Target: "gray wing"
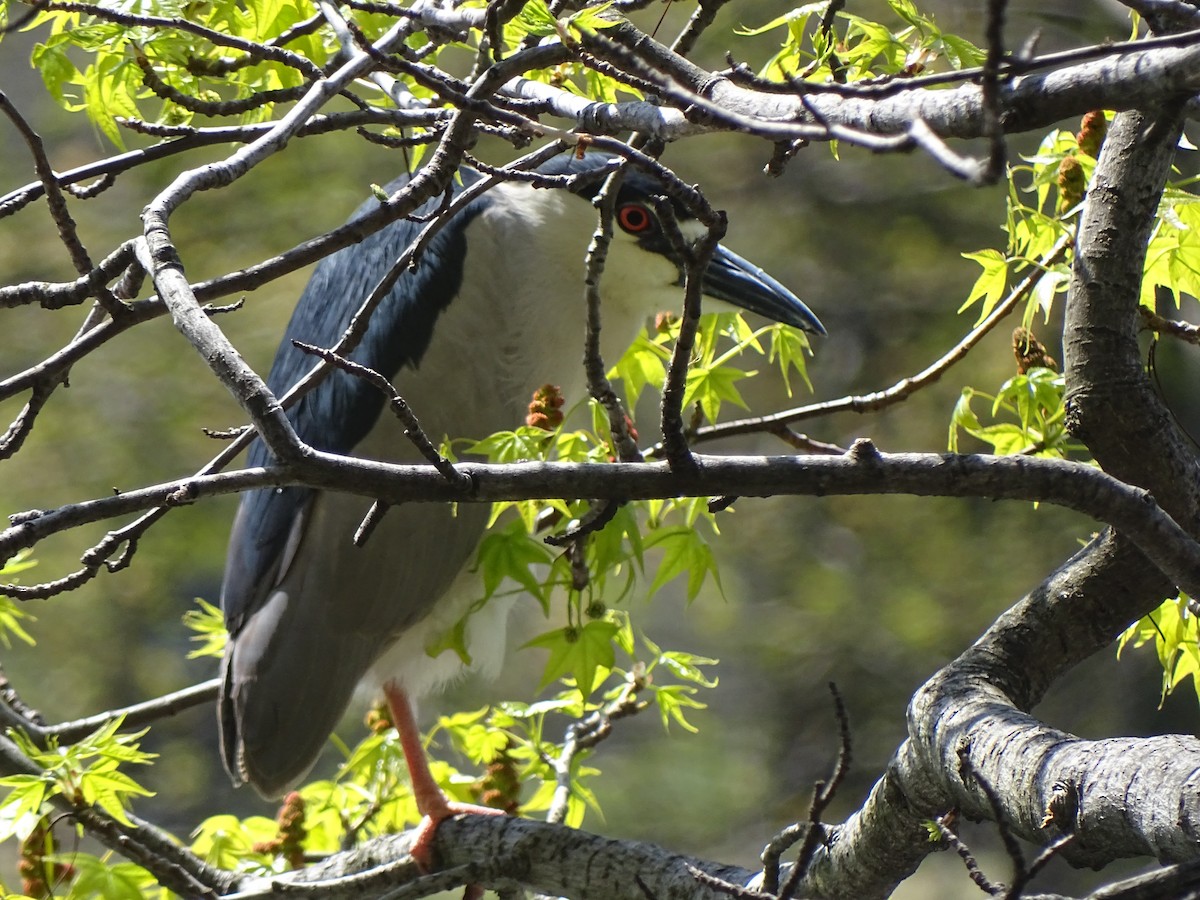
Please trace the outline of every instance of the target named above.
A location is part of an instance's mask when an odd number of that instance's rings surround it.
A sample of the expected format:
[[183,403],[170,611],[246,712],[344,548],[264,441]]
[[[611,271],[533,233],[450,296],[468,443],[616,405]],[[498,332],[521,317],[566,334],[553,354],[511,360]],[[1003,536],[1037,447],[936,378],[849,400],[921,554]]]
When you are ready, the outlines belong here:
[[[456,518],[446,504],[407,504],[390,509],[365,547],[352,547],[351,533],[367,508],[363,498],[319,492],[297,518],[278,580],[226,648],[219,712],[226,765],[236,781],[249,781],[263,796],[276,797],[301,779],[313,765],[367,670],[405,630],[419,623],[437,600],[435,619],[451,605],[444,596],[475,546],[486,521],[487,505],[463,504]],[[431,664],[418,640],[411,661],[422,668]]]
[[[422,225],[403,219],[321,261],[302,294],[274,359],[266,384],[280,397],[314,365],[314,359],[292,346],[293,339],[328,348],[338,341],[358,305],[417,235]],[[460,288],[465,247],[464,229],[481,207],[468,207],[431,240],[418,270],[404,275],[373,316],[368,332],[350,357],[392,379],[403,366],[418,364],[431,339],[435,321]],[[222,605],[228,630],[234,635],[263,602],[278,575],[288,542],[315,492],[304,487],[249,491],[243,495],[230,540],[222,589]],[[377,422],[385,401],[378,390],[359,379],[340,371],[334,373],[292,407],[287,416],[301,439],[317,449],[339,453],[351,453]],[[256,440],[248,452],[248,466],[264,466],[273,462],[268,449]],[[373,200],[359,208],[352,220],[374,208]],[[407,177],[387,185],[390,192],[401,188]],[[435,210],[441,199],[428,202],[421,213]],[[478,174],[464,170],[465,184],[478,179]]]
[[[356,684],[398,630],[421,618],[449,585],[447,572],[408,567],[409,583],[382,590],[378,566],[340,566],[354,524],[366,510],[362,498],[340,497],[301,487],[251,491],[243,495],[232,529],[220,600],[231,639],[226,651],[219,711],[224,762],[235,782],[249,781],[265,796],[275,796],[307,773],[348,703]],[[267,383],[278,396],[310,369],[313,360],[291,345],[293,339],[330,347],[344,331],[354,310],[423,226],[401,220],[322,261],[301,296],[274,361]],[[416,272],[406,273],[373,316],[369,330],[351,358],[392,378],[405,366],[416,366],[428,347],[436,319],[456,295],[461,284],[466,225],[483,208],[476,203],[466,208],[431,241]],[[287,413],[301,439],[320,450],[352,453],[375,426],[383,409],[383,395],[363,381],[337,371]],[[470,511],[466,522],[453,519],[448,509],[426,506],[420,510],[392,509],[371,543],[403,542],[390,550],[423,559],[457,541],[456,555],[467,558],[482,528],[485,509]],[[251,467],[271,463],[269,450],[256,441],[247,458]],[[395,598],[391,608],[355,599],[386,594]],[[440,201],[431,201],[422,212],[432,212]],[[374,206],[370,201],[356,213],[356,218]],[[467,184],[480,176],[464,170]],[[404,178],[388,186],[398,190]]]

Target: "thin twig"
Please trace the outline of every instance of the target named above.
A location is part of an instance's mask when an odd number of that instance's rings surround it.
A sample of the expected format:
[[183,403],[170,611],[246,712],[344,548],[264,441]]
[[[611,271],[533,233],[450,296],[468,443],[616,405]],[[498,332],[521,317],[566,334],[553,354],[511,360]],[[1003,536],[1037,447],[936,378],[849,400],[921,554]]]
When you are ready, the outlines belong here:
[[1143,306],[1139,306],[1138,310],[1143,318],[1145,328],[1179,339],[1191,344],[1200,344],[1200,325],[1172,320],[1163,317]]
[[175,715],[180,712],[210,702],[216,698],[220,684],[220,679],[213,679],[146,701],[84,718],[61,723],[40,729],[39,733],[42,738],[55,738],[62,744],[69,744],[77,741],[117,718],[122,718],[124,727],[132,729]]
[[641,678],[631,673],[621,691],[613,701],[568,728],[559,754],[551,763],[556,773],[556,786],[546,818],[547,823],[560,824],[566,819],[571,792],[571,778],[573,762],[579,752],[594,747],[611,734],[613,722],[640,712],[647,705],[636,698],[645,685]]
[[544,538],[544,542],[551,546],[562,547],[572,543],[592,533],[602,530],[615,516],[622,504],[618,501],[604,501],[593,504],[579,520],[576,525],[562,534],[550,535]]
[[1006,889],[1003,885],[993,884],[987,877],[980,866],[974,854],[969,847],[958,835],[952,827],[950,823],[952,816],[946,815],[933,820],[942,838],[959,857],[965,866],[969,878],[982,891],[990,896],[996,896]]
[[311,79],[320,79],[323,74],[318,66],[305,57],[279,47],[251,41],[207,27],[180,17],[165,17],[149,15],[132,14],[107,6],[70,0],[52,0],[43,7],[51,11],[79,12],[129,27],[172,29],[196,35],[218,46],[223,46],[242,51],[255,59],[272,61],[298,70]]
[[46,5],[46,0],[30,0],[28,7],[14,18],[8,20],[0,30],[0,36],[17,32],[23,30],[26,24],[39,15]]
[[617,458],[623,461],[638,461],[642,457],[629,430],[627,413],[606,375],[606,368],[601,352],[602,307],[600,285],[613,233],[612,226],[619,189],[624,177],[624,159],[606,178],[593,202],[598,212],[598,221],[585,255],[585,285],[586,318],[584,356],[584,366],[590,395],[599,402],[606,412],[612,441]]
[[994,184],[1003,174],[1006,153],[1002,120],[1003,110],[1000,93],[1000,71],[1005,55],[1003,29],[1007,4],[1006,0],[988,0],[986,37],[987,51],[980,82],[983,117],[983,136],[989,143],[989,152],[986,164],[980,168],[975,183],[982,185]]
[[60,382],[47,379],[35,384],[29,398],[19,414],[0,437],[0,460],[9,459],[19,451],[30,434],[38,415]]
[[35,171],[43,187],[52,219],[55,223],[60,240],[66,248],[79,275],[87,280],[90,293],[114,319],[120,318],[124,311],[123,306],[109,290],[105,281],[93,265],[90,255],[84,246],[78,234],[77,226],[69,211],[66,200],[48,159],[41,139],[15,107],[4,92],[0,90],[0,107],[13,123],[24,139],[33,159]]
[[970,755],[971,743],[970,738],[963,738],[957,748],[957,756],[959,764],[959,776],[965,785],[972,780],[983,794],[992,812],[1001,840],[1012,863],[1015,879],[1020,878],[1026,870],[1024,855],[1016,838],[1004,815],[1004,803],[994,788],[975,767]]
[[787,826],[772,837],[760,855],[763,877],[763,890],[773,898],[777,894],[780,882],[780,864],[783,854],[802,839],[809,828],[809,823],[795,823]]
[[352,361],[329,350],[294,339],[292,344],[304,353],[312,355],[349,374],[365,381],[384,394],[390,408],[403,427],[405,435],[424,458],[451,484],[465,490],[471,486],[471,479],[456,470],[451,462],[440,453],[421,427],[415,414],[386,377],[374,369]]
[[702,870],[688,863],[686,867],[689,874],[700,884],[713,889],[721,894],[741,900],[778,900],[773,894],[752,889],[726,881]]
[[671,46],[671,50],[682,57],[686,57],[692,50],[701,35],[715,20],[717,13],[729,0],[700,0],[684,28],[675,40]]
[[155,70],[151,61],[142,51],[134,52],[133,60],[141,71],[143,84],[158,97],[191,112],[207,116],[230,116],[239,115],[271,104],[293,102],[300,99],[311,87],[311,81],[287,88],[256,91],[243,98],[214,101],[205,100],[185,93],[166,82]]
[[[58,173],[57,182],[65,187],[95,178],[119,174],[143,164],[207,146],[230,143],[248,143],[269,132],[274,124],[270,122],[197,128],[191,125],[170,125],[119,118],[118,123],[137,132],[168,139],[161,143],[142,149],[129,151]],[[312,116],[294,136],[305,137],[341,131],[357,125],[377,124],[398,127],[434,127],[448,118],[450,114],[447,110],[390,110],[372,108],[364,110],[359,109]],[[29,183],[0,197],[0,217],[10,215],[41,197],[45,188],[39,181]]]
[[1060,835],[1048,844],[1034,860],[1013,882],[1006,893],[1004,900],[1018,900],[1023,894],[1025,888],[1039,872],[1063,851],[1074,838],[1074,832]]
[[704,275],[720,240],[724,237],[726,226],[725,214],[718,212],[714,220],[706,223],[708,232],[692,246],[687,246],[668,203],[657,205],[660,224],[675,252],[684,262],[684,302],[678,333],[662,390],[661,409],[661,426],[665,458],[673,469],[694,468],[695,462],[688,447],[682,416],[682,408],[686,387],[686,379],[699,322]]
[[807,818],[808,825],[798,857],[778,895],[780,900],[791,900],[807,872],[819,844],[825,840],[826,832],[821,819],[848,774],[851,760],[851,736],[848,715],[842,698],[835,684],[831,681],[828,686],[834,702],[835,712],[839,725],[839,753],[829,782],[816,782]]

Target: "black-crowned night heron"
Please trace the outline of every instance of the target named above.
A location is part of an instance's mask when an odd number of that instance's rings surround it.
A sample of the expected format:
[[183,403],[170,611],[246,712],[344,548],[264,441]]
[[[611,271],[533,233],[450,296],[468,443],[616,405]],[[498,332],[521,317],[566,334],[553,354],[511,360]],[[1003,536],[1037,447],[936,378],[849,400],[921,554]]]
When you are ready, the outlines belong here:
[[[244,494],[232,529],[221,600],[229,633],[219,707],[224,761],[235,783],[248,782],[266,797],[277,796],[307,774],[361,681],[383,686],[406,751],[418,806],[434,825],[453,811],[428,774],[408,698],[427,693],[464,670],[454,652],[431,658],[425,647],[459,621],[479,594],[459,580],[484,531],[489,509],[483,504],[407,504],[390,509],[364,547],[350,540],[366,509],[361,497],[293,487]],[[582,256],[597,219],[592,204],[610,157],[596,153],[579,159],[567,154],[542,167],[543,173],[584,175],[571,191],[539,189],[518,182],[501,184],[468,205],[430,242],[417,269],[404,275],[378,309],[352,359],[385,374],[418,415],[427,435],[481,438],[520,424],[536,387],[555,382],[571,402],[584,398]],[[602,278],[602,355],[615,361],[650,313],[679,306],[682,270],[655,212],[656,182],[630,168],[617,197],[615,237]],[[357,307],[423,227],[413,221],[399,221],[322,261],[299,300],[268,377],[269,387],[281,395],[311,367],[313,359],[292,346],[293,338],[327,348],[337,341]],[[390,461],[414,460],[416,452],[374,386],[338,371],[301,399],[288,414],[301,438],[318,449]],[[799,299],[760,269],[719,247],[704,278],[705,295],[814,333],[825,333],[819,321]],[[495,670],[504,644],[504,611],[486,608],[469,619],[466,637],[474,667]],[[269,464],[269,454],[260,442],[249,452],[250,465]],[[695,234],[697,223],[677,208],[680,231]],[[464,168],[461,181],[468,186],[482,176]]]

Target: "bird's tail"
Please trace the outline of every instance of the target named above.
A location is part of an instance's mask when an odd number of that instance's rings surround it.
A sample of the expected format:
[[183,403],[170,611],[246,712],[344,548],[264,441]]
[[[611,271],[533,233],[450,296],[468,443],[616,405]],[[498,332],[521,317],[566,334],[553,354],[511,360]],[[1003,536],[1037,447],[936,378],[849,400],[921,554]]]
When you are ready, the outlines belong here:
[[236,784],[249,783],[265,798],[276,798],[300,781],[311,769],[351,699],[362,672],[359,666],[338,665],[338,660],[373,659],[380,651],[378,636],[325,627],[318,621],[296,621],[299,611],[290,608],[287,592],[277,589],[231,641],[226,650],[218,712],[224,765]]

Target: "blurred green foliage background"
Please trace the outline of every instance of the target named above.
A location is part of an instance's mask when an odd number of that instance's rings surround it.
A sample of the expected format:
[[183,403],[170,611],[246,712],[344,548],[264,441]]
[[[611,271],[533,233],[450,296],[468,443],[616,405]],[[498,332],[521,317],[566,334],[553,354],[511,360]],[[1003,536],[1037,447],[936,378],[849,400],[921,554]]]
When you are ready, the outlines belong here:
[[[721,659],[720,686],[705,697],[711,709],[694,717],[701,734],[664,733],[654,715],[624,722],[593,760],[606,775],[595,785],[606,819],[588,825],[609,835],[651,840],[687,852],[750,865],[777,828],[804,815],[813,780],[826,776],[837,750],[837,731],[826,683],[834,680],[847,701],[854,737],[854,769],[829,815],[834,821],[856,808],[905,734],[904,707],[913,690],[1086,539],[1095,523],[1059,509],[1012,503],[892,497],[744,500],[723,518],[719,554],[726,597],[709,594],[686,606],[680,590],[633,606],[640,625],[660,643]],[[969,317],[954,315],[979,271],[959,253],[1003,245],[1004,188],[972,189],[955,181],[925,156],[876,156],[843,147],[840,163],[821,145],[804,150],[777,181],[760,174],[771,148],[733,136],[711,136],[671,148],[664,159],[730,213],[729,243],[798,291],[829,327],[809,368],[818,399],[878,390],[924,367],[970,327]],[[4,652],[3,667],[22,697],[55,722],[131,703],[213,676],[213,661],[187,661],[188,637],[179,620],[197,596],[216,602],[233,497],[176,510],[147,535],[130,570],[98,578],[76,593],[29,605],[38,646]],[[244,421],[234,403],[165,318],[127,334],[84,361],[46,409],[24,451],[0,466],[0,512],[51,507],[193,472],[218,449],[200,428],[226,428]],[[173,220],[189,277],[198,281],[272,255],[341,222],[375,184],[387,182],[404,164],[394,153],[347,135],[299,141],[225,192],[197,195]],[[1182,695],[1157,712],[1159,674],[1149,653],[1091,660],[1042,706],[1048,722],[1087,736],[1196,728],[1195,699]],[[136,809],[184,834],[214,811],[271,812],[255,795],[231,790],[218,764],[214,711],[204,707],[155,727],[143,746],[164,756],[147,781],[159,794]],[[991,391],[1015,372],[1007,328],[1001,328],[940,384],[879,415],[810,421],[803,431],[844,446],[864,435],[886,450],[942,451],[952,408],[964,383]],[[0,84],[45,139],[55,168],[64,170],[112,152],[84,122],[53,107],[28,64],[28,35],[9,35],[0,46]],[[97,254],[135,233],[140,209],[178,170],[227,153],[215,148],[137,169],[95,200],[71,204],[85,243]],[[1008,37],[1015,45],[1041,27],[1043,48],[1125,37],[1129,25],[1105,4],[1010,3]],[[0,277],[6,283],[74,277],[43,207],[0,221]],[[250,363],[264,373],[305,272],[257,290],[220,323]],[[83,310],[0,312],[0,377],[22,371],[71,339]],[[752,64],[770,55],[776,39],[733,37],[732,25],[759,25],[787,8],[778,2],[752,0],[727,7],[698,52],[705,64],[719,67],[725,49]],[[500,684],[466,683],[427,704],[422,717],[513,696],[531,700],[542,664],[537,650],[513,651]],[[73,531],[38,548],[37,580],[60,577],[105,530]],[[974,896],[975,889],[949,857],[927,862],[921,885],[905,888],[909,896]],[[0,127],[0,193],[32,179],[30,158],[11,127]],[[943,27],[980,42],[982,4],[927,3]],[[747,395],[756,413],[795,405],[768,374]],[[512,647],[544,627],[535,604],[519,605]],[[1159,365],[1183,405],[1186,364],[1164,349]],[[725,450],[787,453],[788,448],[765,438],[727,442]],[[681,3],[670,9],[659,34],[674,34],[690,9]],[[654,432],[654,409],[637,411],[643,437]],[[1054,871],[1038,887],[1075,883],[1073,874]],[[1038,335],[1059,358],[1055,321]],[[1040,134],[1013,140],[1012,153],[1036,147]],[[356,740],[361,726],[351,717],[341,733]],[[498,161],[504,147],[480,147],[481,155]],[[24,400],[2,405],[6,423]],[[854,11],[883,16],[881,2]],[[986,845],[988,828],[971,835]]]

